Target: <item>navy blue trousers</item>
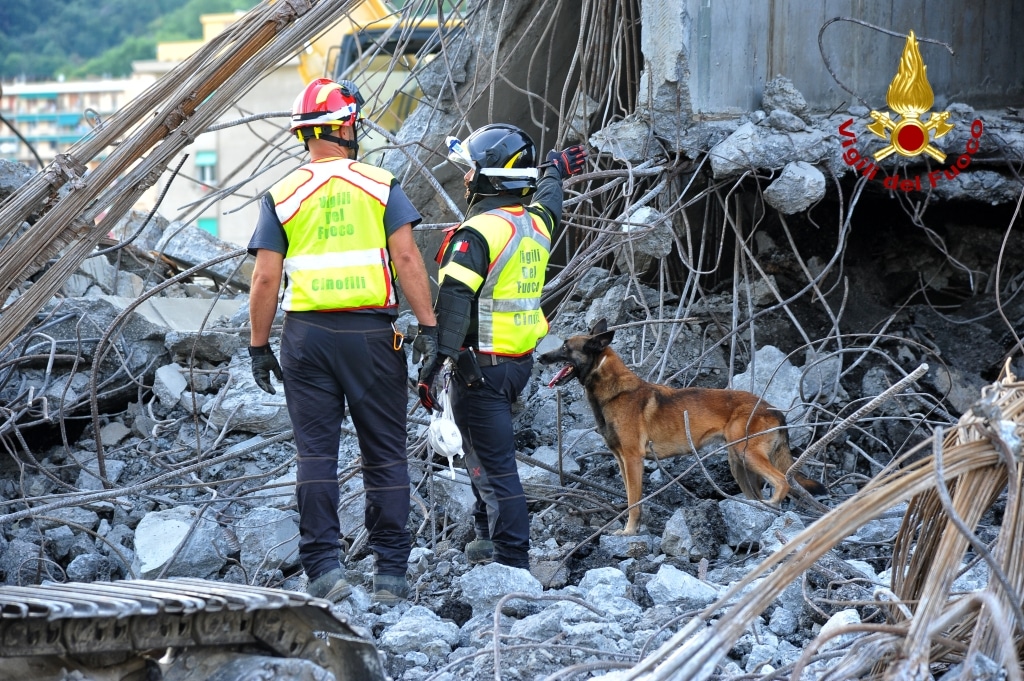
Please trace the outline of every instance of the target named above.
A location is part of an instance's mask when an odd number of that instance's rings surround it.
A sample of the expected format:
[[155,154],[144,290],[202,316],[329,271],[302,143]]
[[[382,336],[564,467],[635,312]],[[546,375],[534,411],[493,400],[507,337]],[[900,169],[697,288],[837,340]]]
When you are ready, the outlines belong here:
[[347,403],[359,444],[365,499],[364,520],[378,575],[406,575],[411,542],[407,526],[410,504],[410,484],[406,445],[406,422],[408,395],[405,350],[394,350],[394,334],[388,315],[308,312],[286,314],[281,347],[281,362],[288,407],[298,453],[296,490],[300,530],[299,551],[301,564],[310,580],[340,566],[340,543],[338,459],[341,426]]
[[482,368],[485,384],[477,388],[468,388],[453,376],[452,404],[453,414],[462,434],[465,460],[475,498],[474,521],[477,537],[494,541],[494,561],[511,566],[529,569],[529,544],[530,524],[525,494],[517,471],[511,408],[528,381],[534,360],[530,357]]

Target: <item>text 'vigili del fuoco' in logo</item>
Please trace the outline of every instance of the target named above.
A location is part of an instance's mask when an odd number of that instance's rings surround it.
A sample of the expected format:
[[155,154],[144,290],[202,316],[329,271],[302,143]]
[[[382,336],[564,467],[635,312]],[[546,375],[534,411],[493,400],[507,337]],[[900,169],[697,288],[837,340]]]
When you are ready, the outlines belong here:
[[[926,76],[926,67],[921,56],[915,34],[912,30],[907,37],[897,73],[889,85],[886,98],[887,106],[899,116],[894,120],[888,111],[870,111],[872,122],[866,126],[867,130],[888,143],[870,156],[863,155],[856,147],[857,138],[853,128],[853,119],[846,120],[839,128],[842,141],[844,162],[870,179],[874,179],[878,171],[877,162],[895,153],[910,159],[925,154],[940,163],[945,163],[948,156],[931,142],[948,134],[955,126],[948,122],[949,111],[931,112],[926,122],[923,118],[934,104],[934,94]],[[894,175],[882,178],[883,185],[891,190],[920,191],[926,186],[936,187],[939,182],[952,179],[970,165],[972,155],[978,151],[984,123],[977,118],[972,124],[964,152],[944,167],[926,174],[903,178]]]

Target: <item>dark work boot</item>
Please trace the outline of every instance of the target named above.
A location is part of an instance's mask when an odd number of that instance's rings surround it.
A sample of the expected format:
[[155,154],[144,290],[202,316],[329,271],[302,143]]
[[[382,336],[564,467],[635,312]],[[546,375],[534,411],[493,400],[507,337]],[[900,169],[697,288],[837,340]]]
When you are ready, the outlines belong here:
[[351,587],[344,578],[342,568],[335,568],[309,582],[306,588],[306,592],[314,597],[321,598],[337,603],[348,597],[352,591]]
[[488,539],[476,539],[467,544],[465,550],[465,555],[469,564],[485,564],[493,561],[494,545],[492,541]]
[[392,606],[403,600],[407,599],[409,594],[409,588],[407,580],[404,575],[374,575],[373,580],[373,602]]

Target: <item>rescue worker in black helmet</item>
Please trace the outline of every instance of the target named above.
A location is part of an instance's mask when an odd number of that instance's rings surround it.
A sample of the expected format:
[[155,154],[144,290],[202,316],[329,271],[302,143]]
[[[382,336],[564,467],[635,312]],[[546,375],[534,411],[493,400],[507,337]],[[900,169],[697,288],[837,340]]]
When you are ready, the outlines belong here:
[[463,142],[449,137],[449,159],[466,168],[465,181],[469,206],[466,219],[448,235],[439,252],[439,291],[434,307],[438,330],[438,355],[436,363],[424,362],[419,374],[419,396],[424,407],[431,411],[436,406],[433,385],[445,356],[453,358],[456,368],[450,395],[454,417],[461,431],[463,448],[475,498],[474,517],[475,540],[466,545],[466,555],[471,563],[495,562],[529,570],[529,519],[526,500],[516,467],[511,408],[530,377],[535,346],[549,329],[540,303],[552,238],[561,220],[564,179],[581,171],[587,154],[580,144],[549,153],[541,175],[533,141],[522,129],[510,124],[492,124],[477,129]]
[[[356,124],[361,100],[354,83],[316,79],[298,95],[293,110],[291,129],[309,151],[311,161],[289,174],[261,198],[259,219],[247,249],[256,256],[250,296],[252,374],[259,388],[275,395],[271,374],[284,383],[298,456],[296,488],[300,532],[299,555],[311,595],[339,602],[351,593],[340,564],[338,453],[346,402],[358,439],[365,500],[364,522],[375,561],[373,599],[390,605],[408,596],[407,569],[411,540],[407,525],[411,498],[406,445],[408,400],[407,367],[402,338],[393,324],[398,312],[397,279],[421,329],[414,346],[430,362],[436,354],[436,330],[426,269],[411,230],[422,219],[393,176],[385,170],[357,162]],[[285,282],[281,305],[285,312],[279,365],[269,342],[284,274]]]

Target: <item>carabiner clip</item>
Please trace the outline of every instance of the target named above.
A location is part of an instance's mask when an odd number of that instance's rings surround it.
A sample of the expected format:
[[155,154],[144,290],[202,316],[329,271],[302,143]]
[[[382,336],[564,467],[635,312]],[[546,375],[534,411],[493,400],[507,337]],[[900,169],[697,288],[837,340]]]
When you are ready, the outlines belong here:
[[404,335],[398,331],[397,327],[394,322],[391,323],[393,330],[394,334],[393,339],[393,349],[397,351],[401,350],[404,344]]

